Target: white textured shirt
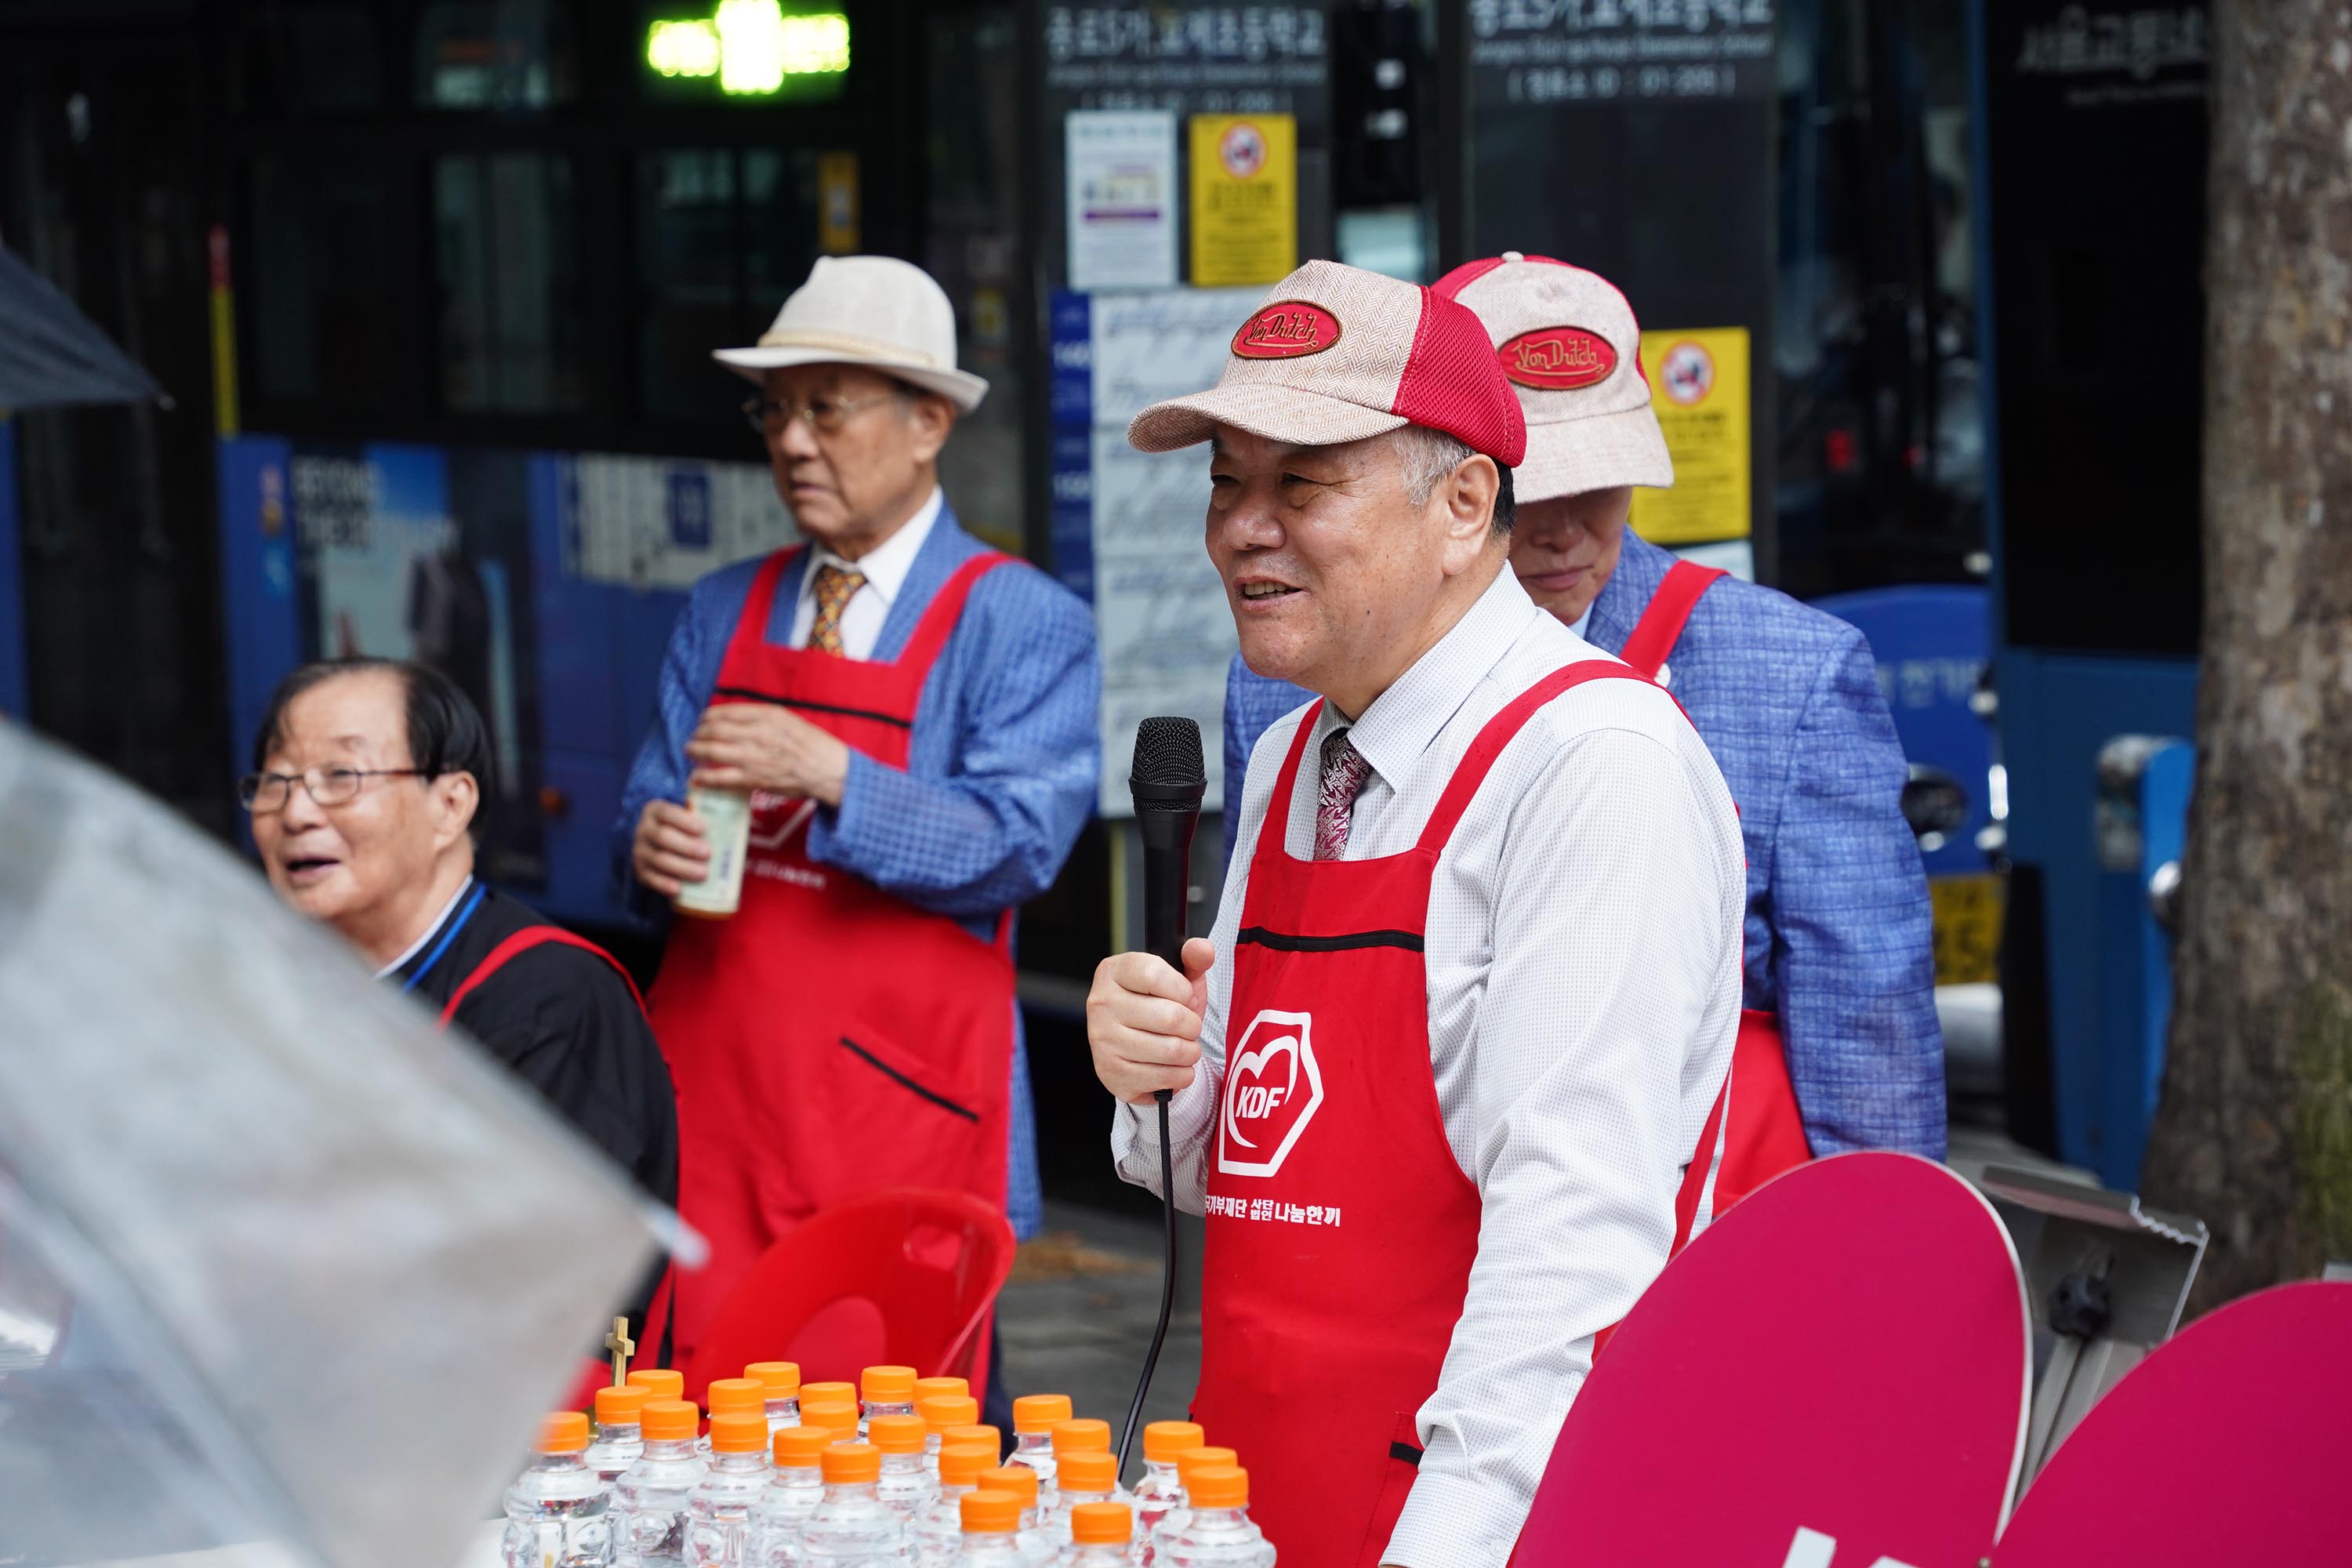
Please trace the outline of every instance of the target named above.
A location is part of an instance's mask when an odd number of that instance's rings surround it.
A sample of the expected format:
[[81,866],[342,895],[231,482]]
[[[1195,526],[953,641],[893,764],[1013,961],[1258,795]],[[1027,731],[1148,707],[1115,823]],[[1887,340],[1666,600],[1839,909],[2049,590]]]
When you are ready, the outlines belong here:
[[[1590,1367],[1593,1332],[1620,1320],[1667,1261],[1677,1188],[1729,1066],[1739,1011],[1744,857],[1737,814],[1714,761],[1668,695],[1645,682],[1612,679],[1578,684],[1539,710],[1502,752],[1441,853],[1433,879],[1424,949],[1432,1072],[1447,1142],[1483,1201],[1477,1256],[1435,1391],[1417,1416],[1426,1453],[1383,1562],[1411,1568],[1493,1568],[1509,1557],[1564,1417]],[[1371,771],[1353,809],[1346,859],[1391,856],[1412,847],[1463,754],[1488,719],[1547,673],[1580,659],[1611,659],[1539,608],[1505,570],[1460,622],[1349,726]],[[1257,835],[1299,715],[1272,725],[1255,747],[1238,813],[1236,847],[1216,922],[1200,1072],[1171,1105],[1179,1206],[1202,1211],[1205,1153],[1223,1069],[1234,954]],[[1302,760],[1285,840],[1292,855],[1311,858],[1321,740],[1345,721],[1326,703]],[[1127,1105],[1114,1121],[1113,1152],[1124,1179],[1158,1189],[1157,1112]]]
[[871,659],[889,612],[943,506],[943,492],[936,486],[925,504],[888,539],[854,563],[813,540],[812,555],[802,578],[792,625],[790,647],[802,649],[807,646],[815,616],[814,584],[819,570],[827,564],[861,574],[866,581],[845,605],[840,626],[844,656],[856,660]]

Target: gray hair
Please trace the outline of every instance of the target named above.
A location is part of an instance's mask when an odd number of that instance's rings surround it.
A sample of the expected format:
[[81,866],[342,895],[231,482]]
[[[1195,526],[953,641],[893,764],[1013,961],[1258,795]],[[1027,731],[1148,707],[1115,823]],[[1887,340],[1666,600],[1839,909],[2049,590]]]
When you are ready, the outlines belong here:
[[[1461,439],[1445,432],[1412,423],[1395,431],[1391,438],[1399,457],[1406,498],[1414,507],[1425,506],[1436,486],[1454,473],[1462,464],[1478,454]],[[1496,532],[1508,533],[1515,520],[1515,501],[1511,470],[1498,464],[1499,484],[1493,514],[1493,525]]]

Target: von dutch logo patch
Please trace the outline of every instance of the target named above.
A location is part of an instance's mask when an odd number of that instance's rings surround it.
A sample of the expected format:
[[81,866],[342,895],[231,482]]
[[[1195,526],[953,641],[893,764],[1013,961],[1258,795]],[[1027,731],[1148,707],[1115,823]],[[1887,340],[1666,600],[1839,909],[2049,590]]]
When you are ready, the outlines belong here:
[[1266,306],[1243,324],[1233,339],[1231,353],[1237,357],[1258,360],[1296,358],[1326,351],[1339,341],[1343,331],[1339,318],[1320,306],[1295,300]]
[[1537,329],[1515,337],[1496,350],[1499,363],[1509,381],[1536,390],[1575,390],[1606,380],[1617,366],[1617,354],[1606,340],[1584,329],[1568,326]]

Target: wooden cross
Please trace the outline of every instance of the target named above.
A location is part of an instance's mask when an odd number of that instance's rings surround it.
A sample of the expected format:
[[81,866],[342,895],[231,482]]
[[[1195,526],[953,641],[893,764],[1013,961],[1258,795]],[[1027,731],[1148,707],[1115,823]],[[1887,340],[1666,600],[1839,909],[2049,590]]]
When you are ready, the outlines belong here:
[[614,1387],[625,1386],[628,1360],[638,1348],[628,1333],[628,1320],[625,1316],[614,1318],[613,1330],[604,1342],[604,1346],[612,1354]]

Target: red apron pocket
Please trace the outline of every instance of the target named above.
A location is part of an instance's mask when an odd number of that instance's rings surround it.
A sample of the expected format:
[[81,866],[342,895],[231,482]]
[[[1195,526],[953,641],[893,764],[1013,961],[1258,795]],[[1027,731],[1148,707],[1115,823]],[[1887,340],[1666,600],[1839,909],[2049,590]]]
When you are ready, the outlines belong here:
[[836,1059],[818,1079],[821,1126],[801,1123],[802,1148],[795,1152],[808,1163],[813,1197],[820,1208],[876,1190],[898,1185],[960,1187],[986,1126],[999,1142],[1004,1136],[992,1102],[984,1103],[956,1076],[916,1056],[868,1025],[853,1022],[833,1043]]
[[1415,1413],[1404,1412],[1395,1414],[1391,1429],[1379,1454],[1377,1500],[1355,1560],[1360,1568],[1378,1568],[1418,1473],[1418,1467],[1423,1452],[1420,1445]]

